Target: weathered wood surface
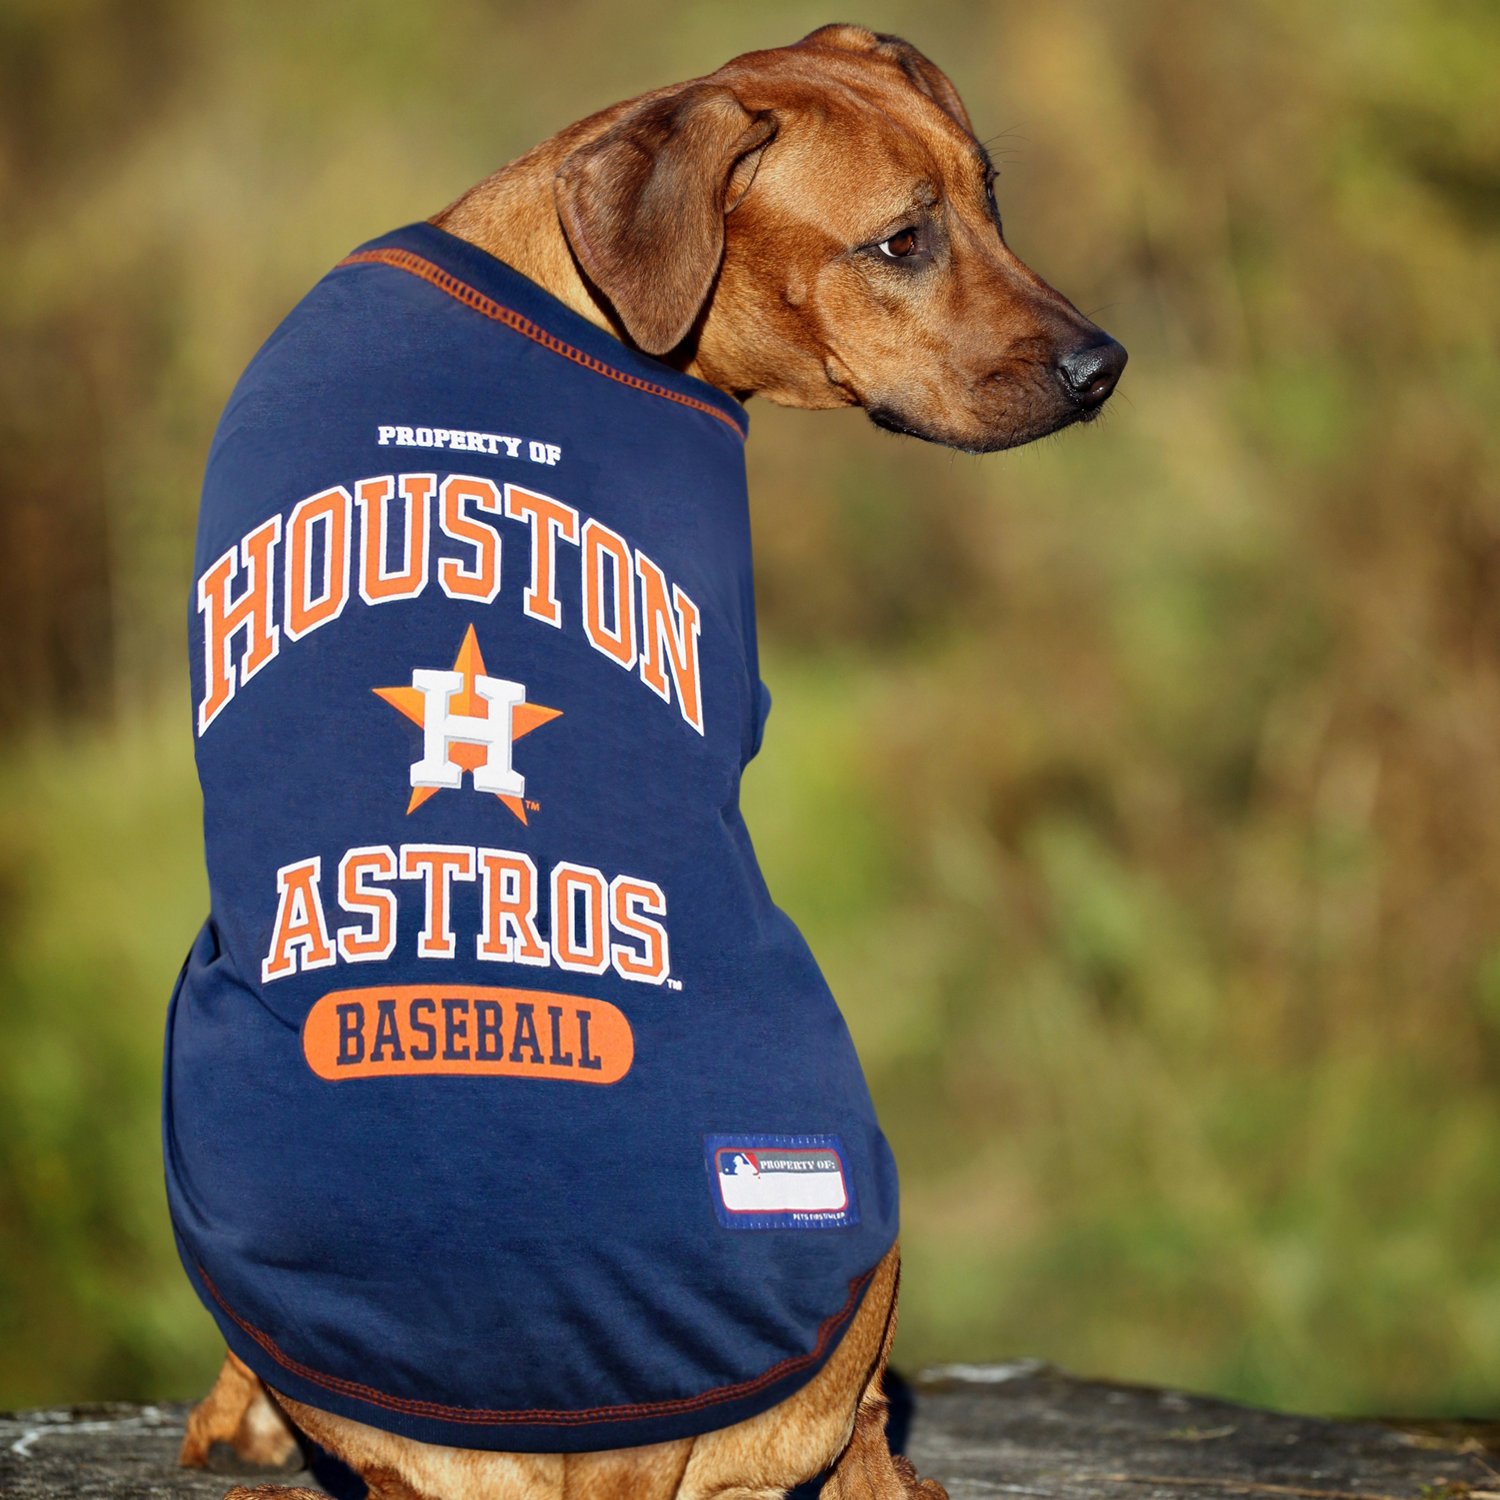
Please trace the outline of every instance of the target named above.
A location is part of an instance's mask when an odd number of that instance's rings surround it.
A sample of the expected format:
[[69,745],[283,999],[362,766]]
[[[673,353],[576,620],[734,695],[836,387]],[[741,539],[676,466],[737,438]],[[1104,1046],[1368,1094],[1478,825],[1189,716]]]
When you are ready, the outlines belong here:
[[[943,1481],[953,1500],[1014,1496],[1056,1500],[1396,1500],[1500,1500],[1500,1424],[1353,1422],[1284,1415],[1170,1391],[1083,1381],[1041,1364],[933,1370],[915,1382],[909,1409],[896,1402],[896,1435],[923,1474]],[[188,1406],[112,1404],[0,1414],[0,1495],[6,1500],[179,1500],[219,1500],[233,1480],[224,1475],[180,1470],[174,1462]],[[304,1473],[278,1477],[278,1482],[314,1485]]]

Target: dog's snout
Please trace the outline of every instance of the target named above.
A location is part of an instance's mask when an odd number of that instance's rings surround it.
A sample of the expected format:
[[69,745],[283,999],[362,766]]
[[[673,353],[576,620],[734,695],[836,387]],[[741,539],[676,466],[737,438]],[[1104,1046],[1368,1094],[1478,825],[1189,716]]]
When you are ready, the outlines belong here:
[[1102,406],[1114,389],[1127,362],[1127,350],[1108,335],[1101,335],[1101,340],[1073,349],[1059,359],[1057,367],[1059,378],[1069,399],[1081,407],[1092,410]]

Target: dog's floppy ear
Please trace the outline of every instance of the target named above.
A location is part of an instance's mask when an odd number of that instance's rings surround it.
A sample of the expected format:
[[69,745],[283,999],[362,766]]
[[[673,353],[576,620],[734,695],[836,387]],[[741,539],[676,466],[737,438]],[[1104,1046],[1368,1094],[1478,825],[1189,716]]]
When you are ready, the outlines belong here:
[[972,123],[955,87],[945,74],[912,44],[894,35],[876,33],[857,25],[836,23],[819,28],[802,39],[797,45],[822,45],[881,56],[895,62],[918,89],[934,101],[969,134],[973,134]]
[[612,305],[632,340],[649,354],[664,354],[685,338],[710,291],[724,251],[724,218],[745,194],[760,151],[775,134],[776,120],[767,112],[752,115],[726,86],[694,83],[630,110],[601,136],[572,152],[560,165],[553,185],[558,212],[570,245],[584,271]]

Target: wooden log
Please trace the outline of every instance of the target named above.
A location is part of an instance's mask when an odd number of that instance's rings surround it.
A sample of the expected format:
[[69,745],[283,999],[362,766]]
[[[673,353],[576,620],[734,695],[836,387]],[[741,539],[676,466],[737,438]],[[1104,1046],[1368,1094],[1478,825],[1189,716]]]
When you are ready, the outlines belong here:
[[[922,1473],[947,1485],[952,1500],[1034,1497],[1038,1500],[1500,1500],[1500,1422],[1349,1421],[1274,1413],[1180,1392],[1079,1379],[1039,1362],[1005,1366],[954,1366],[928,1372],[893,1398],[893,1433]],[[177,1402],[153,1405],[103,1404],[0,1413],[0,1495],[6,1500],[218,1500],[236,1480],[227,1473],[180,1470],[175,1461],[188,1406]],[[279,1483],[316,1486],[305,1471],[276,1475]]]

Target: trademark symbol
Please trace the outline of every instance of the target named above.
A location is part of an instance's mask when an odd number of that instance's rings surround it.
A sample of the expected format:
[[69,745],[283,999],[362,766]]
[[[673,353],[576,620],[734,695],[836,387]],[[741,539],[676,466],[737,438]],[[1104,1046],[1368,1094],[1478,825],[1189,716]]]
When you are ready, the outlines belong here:
[[525,805],[528,811],[533,812],[540,812],[540,803],[532,799],[525,799]]
[[668,978],[666,982],[668,988],[675,991],[680,991],[683,987],[683,983],[680,979],[672,978]]

